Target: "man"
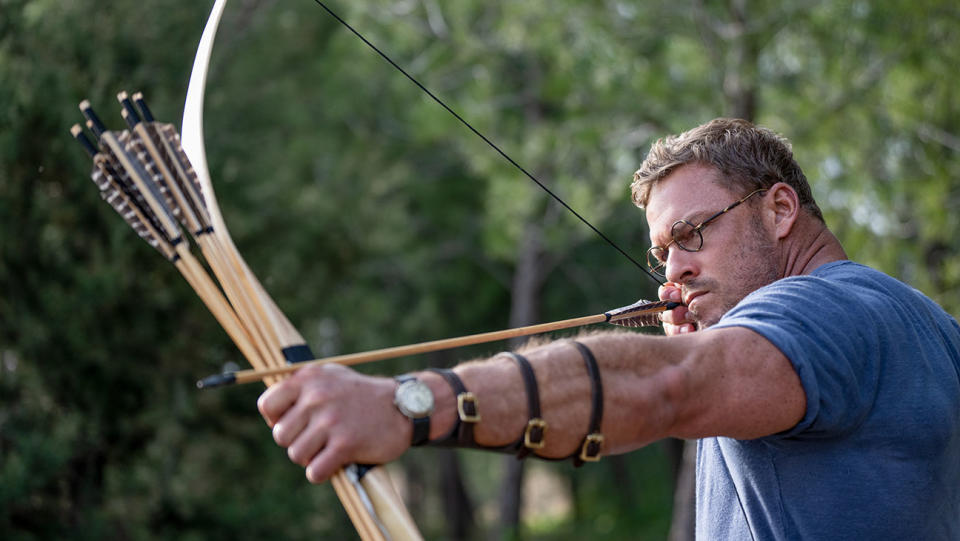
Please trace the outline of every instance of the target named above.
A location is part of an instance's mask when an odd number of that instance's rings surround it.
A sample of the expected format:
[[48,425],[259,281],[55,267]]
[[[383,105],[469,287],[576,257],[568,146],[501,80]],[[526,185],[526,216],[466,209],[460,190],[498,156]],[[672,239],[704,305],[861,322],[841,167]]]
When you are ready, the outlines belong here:
[[[697,481],[697,536],[706,539],[960,539],[960,326],[924,295],[883,274],[850,261],[826,225],[786,139],[740,120],[719,119],[656,143],[634,178],[634,201],[646,211],[651,240],[648,263],[668,279],[659,296],[684,303],[663,316],[666,338],[618,331],[555,342],[524,351],[521,360],[508,354],[456,367],[457,379],[431,372],[414,374],[436,404],[431,415],[405,408],[402,391],[414,383],[361,375],[340,366],[309,368],[264,393],[258,404],[277,441],[313,482],[322,482],[345,462],[386,463],[406,451],[412,441],[453,439],[488,447],[505,447],[549,458],[623,453],[665,437],[698,438]],[[454,397],[468,389],[476,398],[477,422]],[[531,445],[528,421],[535,417],[543,422]]]

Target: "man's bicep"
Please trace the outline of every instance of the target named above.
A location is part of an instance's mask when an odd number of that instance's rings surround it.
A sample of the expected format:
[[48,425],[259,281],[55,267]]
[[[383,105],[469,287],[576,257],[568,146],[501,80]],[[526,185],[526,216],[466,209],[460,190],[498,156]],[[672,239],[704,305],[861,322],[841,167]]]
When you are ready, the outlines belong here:
[[691,433],[676,435],[684,437],[725,436],[740,439],[752,439],[786,431],[796,426],[805,416],[807,399],[802,383],[791,362],[775,345],[761,335],[745,327],[729,327],[697,333],[700,342],[691,360],[692,391],[701,395],[691,399],[695,405],[690,424]]

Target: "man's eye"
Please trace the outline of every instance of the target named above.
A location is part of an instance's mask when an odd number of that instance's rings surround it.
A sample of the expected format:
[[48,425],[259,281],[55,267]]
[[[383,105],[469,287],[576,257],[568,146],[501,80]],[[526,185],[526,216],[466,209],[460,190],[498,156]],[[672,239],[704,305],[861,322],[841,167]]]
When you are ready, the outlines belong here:
[[688,246],[695,234],[695,227],[688,223],[684,222],[679,222],[673,227],[672,234],[673,241],[681,246]]

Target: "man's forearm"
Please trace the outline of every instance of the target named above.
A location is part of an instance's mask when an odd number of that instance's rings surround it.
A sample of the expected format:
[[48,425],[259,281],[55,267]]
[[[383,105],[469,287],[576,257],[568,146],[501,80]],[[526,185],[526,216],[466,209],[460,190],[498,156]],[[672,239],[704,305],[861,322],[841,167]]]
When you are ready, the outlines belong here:
[[[727,329],[666,338],[626,332],[599,333],[577,339],[592,351],[600,369],[603,394],[603,454],[626,452],[667,436],[690,438],[717,435],[745,438],[761,436],[790,428],[802,417],[806,402],[799,381],[788,361],[766,340],[745,329]],[[544,447],[535,454],[556,459],[577,452],[589,428],[592,410],[592,388],[582,355],[569,341],[562,340],[523,351],[535,371],[541,414],[547,425]],[[474,426],[474,439],[480,446],[499,447],[518,441],[529,417],[527,393],[518,365],[508,356],[502,355],[486,361],[462,364],[455,369],[468,389],[476,395],[482,420]],[[456,423],[456,401],[446,383],[438,375],[424,375],[436,393],[438,407],[430,437],[434,439],[446,435]]]
[[[587,357],[570,341],[558,341],[524,351],[536,379],[540,416],[546,423],[542,448],[535,449],[535,454],[553,459],[571,456],[596,439],[585,439],[588,433],[603,434],[599,454],[623,453],[669,435],[688,438],[715,435],[752,439],[794,427],[805,413],[805,397],[799,380],[791,365],[771,343],[747,329],[732,328],[668,337],[656,337],[629,332],[591,335],[578,339],[593,353]],[[292,461],[305,466],[308,479],[322,482],[346,462],[379,463],[395,459],[410,447],[413,433],[412,422],[393,405],[396,382],[389,378],[366,376],[337,365],[308,366],[264,393],[257,405],[273,431],[276,442],[287,448]],[[478,398],[479,422],[469,424],[472,442],[483,447],[510,447],[514,451],[530,418],[527,387],[516,360],[503,354],[486,361],[461,364],[455,370],[466,389]],[[438,440],[450,434],[458,419],[456,395],[443,377],[431,371],[418,374],[433,390],[436,406],[431,419],[430,440]],[[591,426],[600,410],[593,405],[601,397],[602,387],[602,422],[596,427]],[[596,370],[587,368],[587,358],[595,359]]]
[[[540,457],[561,458],[579,452],[583,439],[590,429],[594,391],[583,356],[570,341],[562,340],[522,351],[534,369],[540,404],[541,416],[546,423],[544,447],[535,451]],[[619,452],[638,447],[641,443],[636,440],[634,411],[639,389],[644,388],[646,393],[659,396],[662,392],[653,372],[646,367],[648,361],[629,352],[643,351],[636,341],[647,342],[650,337],[632,333],[605,333],[578,339],[592,350],[599,367],[603,402],[601,431],[605,436],[604,453],[610,448]],[[454,368],[467,389],[477,396],[481,421],[474,426],[474,440],[479,446],[500,447],[519,441],[529,419],[528,393],[518,365],[509,355],[500,355],[486,361],[466,363]],[[431,440],[443,437],[453,429],[457,416],[455,399],[449,385],[437,374],[424,372],[417,375],[434,389],[437,405],[431,429]],[[651,410],[657,408],[670,409],[658,400],[649,399]]]

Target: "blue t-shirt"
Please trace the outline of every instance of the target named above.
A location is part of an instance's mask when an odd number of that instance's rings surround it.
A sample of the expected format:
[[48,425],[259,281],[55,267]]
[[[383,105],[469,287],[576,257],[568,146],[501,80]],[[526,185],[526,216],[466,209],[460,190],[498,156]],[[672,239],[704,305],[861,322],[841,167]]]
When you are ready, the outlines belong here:
[[786,278],[753,292],[725,315],[713,329],[736,326],[749,328],[768,339],[791,361],[803,385],[807,402],[804,419],[787,432],[748,441],[721,437],[700,439],[697,460],[697,538],[705,540],[894,540],[960,540],[960,328],[955,320],[922,293],[880,272],[847,260],[825,264],[809,275]]

